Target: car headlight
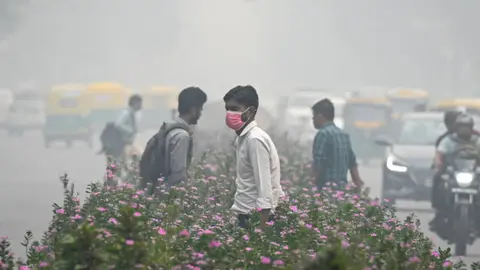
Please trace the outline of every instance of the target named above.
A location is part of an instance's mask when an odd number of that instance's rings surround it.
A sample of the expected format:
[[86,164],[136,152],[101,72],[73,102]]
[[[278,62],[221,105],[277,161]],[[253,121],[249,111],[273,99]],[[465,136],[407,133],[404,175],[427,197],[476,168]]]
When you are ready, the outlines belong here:
[[406,172],[407,170],[407,166],[406,166],[397,160],[394,156],[391,155],[387,157],[386,166],[388,170],[395,172]]
[[474,175],[473,173],[465,172],[459,172],[454,174],[458,185],[461,187],[466,187],[470,186],[474,179]]

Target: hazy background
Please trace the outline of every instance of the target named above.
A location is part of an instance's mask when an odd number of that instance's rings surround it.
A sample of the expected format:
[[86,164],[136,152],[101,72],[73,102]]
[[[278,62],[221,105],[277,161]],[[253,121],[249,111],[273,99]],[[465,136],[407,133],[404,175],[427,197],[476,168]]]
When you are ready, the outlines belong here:
[[[209,95],[209,101],[221,99],[226,91],[237,84],[253,84],[259,90],[261,106],[298,87],[318,87],[341,91],[356,90],[361,86],[425,88],[434,94],[433,98],[451,95],[479,95],[480,61],[479,16],[480,0],[444,0],[234,0],[0,0],[0,86],[15,89],[25,82],[33,82],[39,91],[47,91],[52,84],[100,81],[119,81],[138,91],[150,85],[201,86]],[[105,170],[103,157],[94,153],[101,148],[97,140],[92,149],[80,143],[71,148],[62,147],[44,148],[42,132],[32,131],[21,137],[13,137],[0,130],[0,236],[9,235],[14,243],[13,249],[22,256],[21,243],[25,230],[32,229],[38,239],[51,219],[52,201],[61,202],[63,193],[57,177],[67,172],[81,193],[91,181],[101,180]],[[381,166],[379,160],[360,167],[362,176],[375,198],[381,195]],[[400,219],[414,211],[423,224],[427,224],[433,216],[429,203],[403,202],[408,210],[399,213]],[[480,243],[469,248],[467,263],[480,259]],[[423,230],[438,245],[446,247],[447,243],[436,238],[424,225]],[[139,133],[139,141],[144,145],[152,133]]]
[[387,0],[248,0],[101,0],[0,0],[0,38],[3,42],[0,51],[0,86],[15,87],[22,81],[33,81],[43,89],[52,84],[67,82],[88,82],[98,80],[116,80],[135,88],[156,84],[171,84],[181,86],[195,83],[206,89],[209,94],[221,94],[234,84],[255,84],[264,95],[301,86],[328,87],[334,89],[353,88],[361,85],[423,87],[433,92],[445,94],[454,90],[466,93],[474,92],[478,83],[480,42],[477,29],[480,19],[475,19],[480,3],[475,0],[454,1],[446,0],[405,1]]

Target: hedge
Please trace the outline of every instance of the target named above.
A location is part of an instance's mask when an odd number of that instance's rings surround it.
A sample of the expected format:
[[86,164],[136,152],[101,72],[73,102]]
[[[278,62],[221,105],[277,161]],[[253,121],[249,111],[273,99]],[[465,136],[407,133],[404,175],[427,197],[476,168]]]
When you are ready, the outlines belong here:
[[[232,269],[348,269],[356,270],[377,269],[467,269],[463,262],[452,263],[449,250],[435,249],[433,243],[419,229],[419,223],[413,215],[404,220],[397,219],[394,210],[382,204],[379,200],[369,198],[366,192],[359,194],[351,187],[341,190],[332,185],[318,190],[311,184],[308,151],[283,137],[276,140],[281,155],[282,183],[288,195],[281,203],[275,213],[275,220],[262,230],[256,229],[259,221],[259,213],[253,212],[250,229],[238,229],[236,217],[230,210],[235,190],[234,153],[230,147],[215,147],[204,154],[190,171],[190,181],[167,191],[162,184],[152,197],[144,190],[136,190],[136,166],[131,165],[124,169],[122,165],[111,161],[107,163],[106,181],[96,182],[89,185],[85,202],[81,202],[73,185],[65,175],[61,179],[64,189],[64,203],[53,205],[53,218],[41,240],[37,242],[29,231],[25,236],[26,260],[15,259],[11,252],[9,240],[3,237],[0,242],[0,268],[9,269]],[[122,184],[115,184],[121,171],[126,181]],[[473,265],[471,269],[480,269],[479,265]]]

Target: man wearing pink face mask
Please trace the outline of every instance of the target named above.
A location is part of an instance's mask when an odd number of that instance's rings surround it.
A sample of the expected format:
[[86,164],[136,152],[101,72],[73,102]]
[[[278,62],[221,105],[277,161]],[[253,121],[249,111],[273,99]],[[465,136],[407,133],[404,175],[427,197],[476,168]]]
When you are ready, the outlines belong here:
[[236,147],[237,172],[236,181],[236,191],[232,208],[234,212],[238,213],[239,226],[244,228],[246,227],[252,210],[260,209],[261,213],[260,228],[263,228],[278,204],[280,198],[285,196],[280,183],[280,162],[276,147],[268,134],[257,125],[255,118],[259,103],[257,92],[251,85],[245,86],[237,86],[229,91],[224,97],[226,111],[226,122],[227,126],[234,130],[238,136],[235,143]]

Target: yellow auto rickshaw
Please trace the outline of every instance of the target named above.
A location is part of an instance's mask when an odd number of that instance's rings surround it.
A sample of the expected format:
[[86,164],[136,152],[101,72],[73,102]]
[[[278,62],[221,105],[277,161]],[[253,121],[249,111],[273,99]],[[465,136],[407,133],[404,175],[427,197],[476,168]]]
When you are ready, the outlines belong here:
[[459,99],[448,99],[442,100],[436,103],[432,106],[430,108],[431,111],[438,111],[443,112],[453,110],[461,110],[473,115],[480,116],[480,99],[476,98],[461,98]]
[[403,113],[407,113],[419,111],[425,111],[427,107],[429,100],[429,94],[427,91],[420,89],[395,89],[388,92],[386,96],[392,105],[393,115],[393,119],[399,119]]
[[89,120],[95,130],[100,130],[109,122],[115,121],[122,111],[128,107],[128,100],[131,94],[131,91],[121,84],[110,82],[103,82],[101,83],[93,83],[87,86],[87,97],[90,108]]
[[344,117],[344,128],[350,135],[353,147],[358,158],[363,160],[366,164],[371,158],[378,158],[383,156],[384,152],[383,148],[375,144],[375,137],[382,135],[390,135],[390,123],[392,111],[392,107],[389,101],[384,97],[364,97],[356,96],[347,99],[344,109],[343,115]]
[[49,148],[52,142],[61,141],[65,142],[68,147],[71,147],[74,141],[78,140],[86,142],[91,147],[93,147],[92,138],[92,131],[88,119],[89,110],[86,92],[86,87],[82,85],[72,84],[53,86],[47,97],[46,112],[46,117],[44,129],[44,139],[45,147]]
[[174,87],[160,86],[150,88],[147,92],[142,93],[143,101],[142,120],[140,124],[141,128],[146,129],[157,129],[161,126],[162,122],[172,119],[176,110],[177,102],[177,96],[178,92]]

